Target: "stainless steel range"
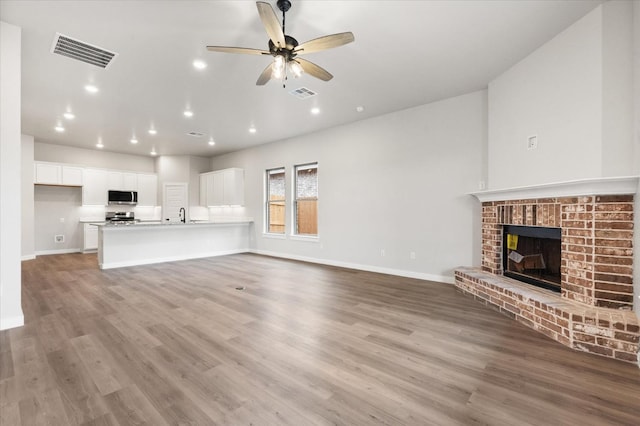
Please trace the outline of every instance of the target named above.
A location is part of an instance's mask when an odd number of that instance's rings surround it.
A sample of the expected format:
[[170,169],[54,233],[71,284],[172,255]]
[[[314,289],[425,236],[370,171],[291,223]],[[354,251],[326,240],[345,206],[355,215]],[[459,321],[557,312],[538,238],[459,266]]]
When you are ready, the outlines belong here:
[[105,221],[110,224],[127,225],[131,225],[137,223],[137,221],[135,218],[134,212],[106,212]]

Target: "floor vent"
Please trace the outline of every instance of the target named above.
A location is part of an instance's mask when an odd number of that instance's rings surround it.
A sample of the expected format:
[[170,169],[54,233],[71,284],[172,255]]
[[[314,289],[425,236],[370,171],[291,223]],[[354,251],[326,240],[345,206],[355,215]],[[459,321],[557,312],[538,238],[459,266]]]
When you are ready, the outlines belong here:
[[289,92],[292,95],[301,99],[306,99],[317,95],[317,93],[307,88],[303,87],[302,87]]
[[108,51],[103,49],[72,38],[59,33],[56,33],[51,51],[52,53],[61,55],[103,68],[107,68],[111,63],[113,59],[117,56],[117,53]]
[[205,135],[202,133],[194,131],[191,131],[186,134],[193,137],[202,137]]

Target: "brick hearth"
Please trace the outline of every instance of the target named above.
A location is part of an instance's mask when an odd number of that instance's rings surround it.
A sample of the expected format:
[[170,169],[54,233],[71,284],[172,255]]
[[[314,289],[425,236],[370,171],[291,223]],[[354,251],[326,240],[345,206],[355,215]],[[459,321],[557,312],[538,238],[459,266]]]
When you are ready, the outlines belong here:
[[[550,197],[502,201],[490,200],[482,203],[482,268],[459,268],[455,273],[455,285],[463,292],[559,342],[572,348],[629,362],[639,362],[639,350],[640,330],[637,317],[633,312],[633,255],[634,195],[590,195],[573,197]],[[503,276],[503,225],[561,227],[561,294],[531,286]]]

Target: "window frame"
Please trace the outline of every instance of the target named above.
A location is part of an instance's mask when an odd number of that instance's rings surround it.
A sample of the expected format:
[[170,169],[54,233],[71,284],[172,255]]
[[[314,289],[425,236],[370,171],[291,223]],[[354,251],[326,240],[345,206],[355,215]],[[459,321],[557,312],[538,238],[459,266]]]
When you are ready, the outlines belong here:
[[[280,167],[271,168],[265,170],[265,182],[264,189],[265,193],[263,234],[270,237],[279,238],[286,238],[286,207],[287,203],[286,190],[286,169],[285,165]],[[276,172],[281,172],[284,177],[284,184],[285,186],[282,200],[270,200],[271,192],[270,193],[271,183],[270,176]],[[282,206],[284,210],[283,215],[283,228],[282,232],[277,232],[271,231],[271,207],[274,202],[282,203]]]
[[[291,220],[292,225],[291,234],[292,239],[307,240],[315,241],[319,239],[319,219],[318,215],[319,207],[319,164],[317,161],[311,162],[296,164],[292,167],[292,216]],[[306,234],[298,232],[298,207],[299,203],[298,192],[298,172],[301,168],[303,170],[308,169],[315,168],[316,172],[316,194],[315,198],[316,206],[316,222],[315,226],[316,230],[316,234]],[[307,197],[301,197],[300,200],[309,200],[314,199]]]

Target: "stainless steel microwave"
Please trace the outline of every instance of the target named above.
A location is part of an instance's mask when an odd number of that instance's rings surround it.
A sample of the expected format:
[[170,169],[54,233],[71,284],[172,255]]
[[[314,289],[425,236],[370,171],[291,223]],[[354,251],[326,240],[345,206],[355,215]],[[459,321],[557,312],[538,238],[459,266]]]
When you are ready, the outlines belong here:
[[126,191],[108,190],[108,204],[113,205],[113,204],[120,205],[133,205],[137,204],[138,199],[138,195],[137,191]]

